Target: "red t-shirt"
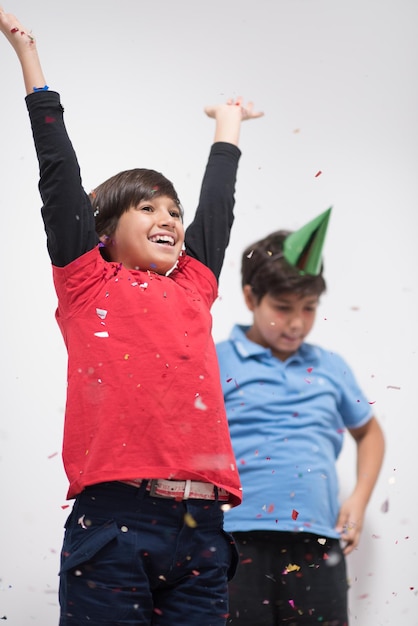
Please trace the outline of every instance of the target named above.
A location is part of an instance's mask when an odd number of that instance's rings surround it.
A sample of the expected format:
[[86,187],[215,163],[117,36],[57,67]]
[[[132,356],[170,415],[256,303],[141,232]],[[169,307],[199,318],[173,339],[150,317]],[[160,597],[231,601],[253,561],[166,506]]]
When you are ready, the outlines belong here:
[[177,267],[168,277],[150,272],[129,270],[118,264],[105,261],[97,247],[65,266],[53,268],[58,301],[57,319],[68,350],[68,387],[63,447],[64,466],[70,483],[68,498],[75,497],[85,486],[108,481],[151,478],[193,479],[212,483],[229,491],[233,506],[241,502],[241,488],[231,444],[225,411],[215,348],[211,334],[212,322],[210,308],[217,296],[216,278],[205,265],[186,255],[180,257]]

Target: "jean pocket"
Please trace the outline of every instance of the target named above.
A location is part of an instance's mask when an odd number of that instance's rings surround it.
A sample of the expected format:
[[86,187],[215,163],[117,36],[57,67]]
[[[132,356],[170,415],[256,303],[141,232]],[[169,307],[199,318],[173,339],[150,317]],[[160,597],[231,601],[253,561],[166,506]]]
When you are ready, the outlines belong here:
[[[71,533],[64,541],[61,562],[60,574],[64,573],[80,565],[89,561],[118,536],[120,531],[115,521],[111,520],[96,528],[87,530],[83,530],[77,533],[78,537],[74,537],[74,533]],[[79,537],[82,532],[85,537]]]

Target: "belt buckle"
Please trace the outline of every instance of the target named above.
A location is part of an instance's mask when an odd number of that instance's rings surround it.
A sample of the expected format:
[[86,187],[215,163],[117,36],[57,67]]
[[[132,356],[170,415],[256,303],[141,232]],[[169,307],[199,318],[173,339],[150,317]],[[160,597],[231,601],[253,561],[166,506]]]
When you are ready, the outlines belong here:
[[170,496],[166,496],[156,493],[156,491],[158,488],[158,484],[159,480],[157,479],[151,479],[149,482],[149,492],[152,497],[166,498]]

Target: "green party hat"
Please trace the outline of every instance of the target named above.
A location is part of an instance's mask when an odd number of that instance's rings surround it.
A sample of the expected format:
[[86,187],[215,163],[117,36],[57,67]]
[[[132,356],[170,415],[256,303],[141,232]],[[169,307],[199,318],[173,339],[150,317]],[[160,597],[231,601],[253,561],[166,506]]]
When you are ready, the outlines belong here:
[[322,261],[322,251],[332,207],[330,208],[312,220],[296,231],[288,235],[284,241],[283,246],[283,253],[286,260],[303,274],[317,275],[320,273]]

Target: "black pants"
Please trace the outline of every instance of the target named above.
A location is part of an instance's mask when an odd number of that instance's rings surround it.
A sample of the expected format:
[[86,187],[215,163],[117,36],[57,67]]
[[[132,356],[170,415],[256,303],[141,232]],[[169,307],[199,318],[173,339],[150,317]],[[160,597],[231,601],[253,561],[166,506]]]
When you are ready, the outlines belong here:
[[236,575],[229,584],[230,604],[230,615],[227,624],[237,626],[303,626],[320,624],[320,626],[348,626],[347,607],[347,593],[348,589],[345,559],[338,540],[322,538],[314,534],[267,531],[254,531],[233,533],[240,556],[240,561]]

